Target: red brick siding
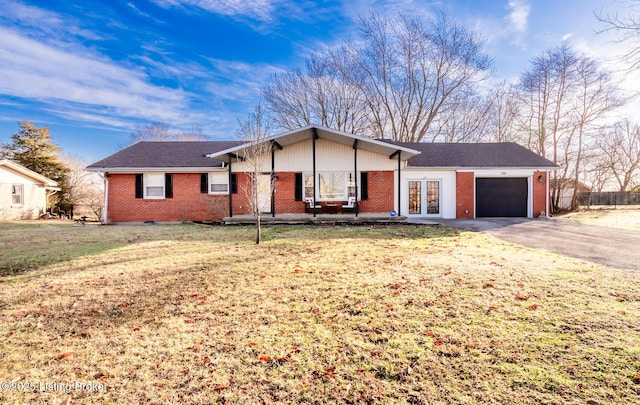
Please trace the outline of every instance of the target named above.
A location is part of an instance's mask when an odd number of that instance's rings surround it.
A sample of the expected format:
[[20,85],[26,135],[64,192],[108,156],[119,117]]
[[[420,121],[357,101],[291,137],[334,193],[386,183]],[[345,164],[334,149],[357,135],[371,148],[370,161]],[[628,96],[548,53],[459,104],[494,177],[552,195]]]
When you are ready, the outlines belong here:
[[389,212],[394,209],[395,197],[395,190],[394,171],[368,171],[368,199],[361,201],[359,208],[359,212],[368,213],[384,213]]
[[200,173],[173,174],[173,198],[167,199],[135,199],[135,174],[111,174],[108,178],[109,183],[108,202],[108,221],[113,222],[171,221],[189,221],[220,220],[228,211],[228,200],[226,195],[216,195],[200,194]]
[[[295,201],[295,172],[282,172],[277,174],[277,179],[275,183],[275,210],[276,214],[289,213],[305,213],[305,206],[303,201]],[[238,183],[238,193],[233,195],[233,215],[245,215],[250,214],[249,198],[250,196],[250,175],[247,173],[237,173]]]
[[474,218],[474,197],[475,177],[473,172],[456,172],[456,218]]
[[[113,174],[109,175],[108,218],[109,222],[178,221],[200,221],[207,220],[218,221],[228,214],[228,195],[212,195],[200,193],[200,173],[173,173],[173,199],[135,199],[135,174]],[[359,211],[366,213],[390,212],[394,207],[394,173],[390,171],[371,171],[368,176],[369,196],[368,200],[361,201]],[[305,202],[295,200],[295,172],[282,172],[277,174],[275,200],[276,215],[286,213],[305,213]],[[237,173],[238,185],[238,193],[232,195],[233,215],[243,215],[250,214],[247,189],[249,182],[249,175],[245,173]]]
[[[540,216],[540,212],[546,212],[546,200],[548,191],[547,188],[547,172],[538,171],[533,173],[533,217],[536,218]],[[542,176],[542,181],[537,180],[539,176]]]
[[[361,202],[359,212],[369,212],[373,213],[388,212],[394,208],[394,172],[374,171],[368,174],[369,199]],[[275,187],[275,209],[276,215],[286,213],[305,213],[305,202],[295,200],[295,172],[278,172]],[[242,173],[238,173],[238,194],[234,194],[233,199],[233,215],[244,215],[249,214],[248,201],[248,194],[245,189],[249,183],[249,178],[248,174]]]
[[276,204],[275,209],[276,215],[279,213],[305,213],[305,203],[302,201],[295,201],[295,172],[280,172],[275,184]]

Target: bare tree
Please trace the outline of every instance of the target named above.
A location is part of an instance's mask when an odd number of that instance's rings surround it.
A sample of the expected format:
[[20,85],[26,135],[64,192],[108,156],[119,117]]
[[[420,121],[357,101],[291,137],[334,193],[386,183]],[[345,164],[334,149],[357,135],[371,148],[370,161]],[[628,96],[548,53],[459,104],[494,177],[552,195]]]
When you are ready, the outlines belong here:
[[597,139],[596,144],[596,148],[599,158],[595,164],[594,170],[601,172],[607,173],[608,178],[614,178],[619,188],[619,191],[623,192],[635,187],[640,181],[640,126],[637,124],[633,124],[628,120],[624,120],[614,126],[607,132]]
[[491,111],[491,100],[480,95],[464,94],[457,97],[451,102],[449,107],[442,110],[435,119],[433,124],[434,130],[430,131],[431,137],[433,141],[440,141],[450,143],[471,143],[482,142],[488,138],[487,133]]
[[270,134],[270,126],[264,112],[263,104],[258,104],[245,121],[239,123],[238,138],[246,143],[241,156],[245,174],[248,179],[248,183],[243,182],[241,191],[247,199],[249,208],[255,220],[256,228],[255,244],[259,244],[262,238],[261,225],[261,216],[268,202],[263,199],[265,195],[271,197],[275,191],[275,177],[273,173],[265,174],[264,169],[271,150],[274,146],[273,142],[268,142],[267,138]]
[[595,137],[607,114],[625,102],[608,74],[592,59],[575,51],[567,42],[558,47],[547,51],[532,60],[532,68],[522,75],[519,88],[521,93],[520,99],[524,106],[523,124],[523,132],[528,134],[528,147],[559,165],[560,169],[554,172],[552,182],[551,201],[553,210],[557,209],[562,189],[573,180],[577,183],[582,168],[583,150],[588,137]]
[[487,122],[487,126],[486,130],[490,141],[497,142],[511,142],[520,141],[516,123],[519,112],[519,107],[517,91],[514,87],[503,82],[492,89],[488,96],[488,104],[489,110],[486,116]]
[[173,131],[173,135],[171,138],[172,140],[181,141],[204,141],[209,140],[209,136],[206,135],[203,128],[199,126],[192,127]]
[[360,99],[359,90],[345,82],[333,71],[326,58],[318,55],[308,57],[305,71],[295,70],[274,75],[270,79],[263,91],[265,106],[271,113],[275,124],[281,128],[289,130],[315,123],[349,133],[366,135],[368,131],[368,125],[367,112]]
[[630,12],[625,16],[620,16],[617,14],[609,14],[602,11],[595,17],[605,26],[599,33],[608,32],[614,32],[618,37],[618,42],[634,42],[635,46],[622,57],[628,64],[627,71],[634,71],[640,67],[640,0],[629,0],[627,1],[622,1],[622,5]]
[[154,121],[136,125],[135,130],[129,135],[125,141],[119,144],[120,148],[124,148],[141,141],[200,141],[208,139],[202,127],[196,127],[180,130],[172,128],[166,123],[158,121]]
[[104,187],[102,179],[95,173],[89,172],[85,170],[88,163],[85,159],[74,155],[63,155],[61,159],[64,164],[69,168],[67,183],[68,188],[67,195],[68,202],[73,205],[74,214],[83,213],[82,208],[86,208],[91,214],[96,215],[97,219],[101,221],[101,211],[103,204],[104,196],[103,187]]
[[492,62],[488,56],[482,53],[483,42],[478,36],[450,20],[442,12],[424,22],[416,18],[405,16],[394,18],[375,13],[366,18],[361,18],[358,27],[361,37],[359,41],[351,41],[329,54],[336,69],[345,82],[359,89],[369,113],[371,129],[376,137],[390,136],[394,141],[407,142],[419,142],[425,137],[437,115],[456,94],[463,93],[480,81],[486,78]]
[[264,90],[265,101],[277,125],[288,129],[314,123],[353,133],[380,138],[389,137],[396,141],[421,141],[427,134],[436,116],[444,109],[451,108],[480,81],[488,77],[492,60],[482,52],[483,41],[476,35],[448,19],[444,13],[424,21],[414,17],[402,16],[394,18],[375,13],[360,19],[358,26],[359,38],[336,48],[309,58],[305,71],[292,71],[273,76]]
[[[603,71],[593,59],[582,57],[577,60],[576,72],[578,79],[578,84],[576,89],[575,100],[572,111],[572,117],[574,124],[571,129],[569,139],[576,137],[575,141],[574,174],[574,185],[571,205],[572,209],[578,209],[578,189],[579,177],[583,168],[583,155],[588,136],[591,140],[599,135],[601,124],[608,113],[625,104],[627,100],[613,82],[608,72]],[[565,155],[568,155],[568,150],[565,150]]]

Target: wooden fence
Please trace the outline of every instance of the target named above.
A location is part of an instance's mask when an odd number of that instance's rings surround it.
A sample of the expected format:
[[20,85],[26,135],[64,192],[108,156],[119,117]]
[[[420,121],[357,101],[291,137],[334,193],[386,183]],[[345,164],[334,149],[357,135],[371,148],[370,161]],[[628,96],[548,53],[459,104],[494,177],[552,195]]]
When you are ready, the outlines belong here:
[[598,205],[640,205],[640,193],[636,192],[582,192],[577,194],[581,206]]

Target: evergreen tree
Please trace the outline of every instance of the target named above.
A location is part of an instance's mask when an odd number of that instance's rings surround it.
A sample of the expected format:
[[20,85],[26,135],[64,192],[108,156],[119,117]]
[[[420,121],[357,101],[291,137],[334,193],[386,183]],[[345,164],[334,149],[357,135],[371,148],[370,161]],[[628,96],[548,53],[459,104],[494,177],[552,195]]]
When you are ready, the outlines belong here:
[[69,170],[61,161],[59,156],[60,148],[54,144],[48,127],[39,128],[31,122],[27,120],[23,120],[19,125],[19,132],[11,136],[12,142],[8,144],[3,145],[6,157],[25,167],[53,180],[57,182],[62,191],[58,195],[61,204],[67,201],[67,182]]

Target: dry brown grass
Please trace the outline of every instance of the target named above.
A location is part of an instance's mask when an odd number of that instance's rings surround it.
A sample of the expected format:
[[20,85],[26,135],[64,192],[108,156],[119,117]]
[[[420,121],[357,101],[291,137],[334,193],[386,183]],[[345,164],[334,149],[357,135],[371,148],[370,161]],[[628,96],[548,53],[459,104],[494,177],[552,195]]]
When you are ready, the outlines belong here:
[[593,207],[588,210],[583,210],[575,212],[570,212],[562,215],[559,217],[575,220],[588,225],[602,226],[623,229],[640,230],[640,207],[634,206],[629,208],[597,207]]
[[0,225],[1,265],[5,274],[0,285],[0,381],[57,383],[90,382],[106,384],[106,392],[0,392],[0,403],[55,403],[70,399],[74,403],[390,403],[586,403],[637,403],[640,396],[640,296],[638,276],[502,242],[489,236],[434,227],[267,227],[263,245],[252,245],[253,229],[183,226],[71,227]]

